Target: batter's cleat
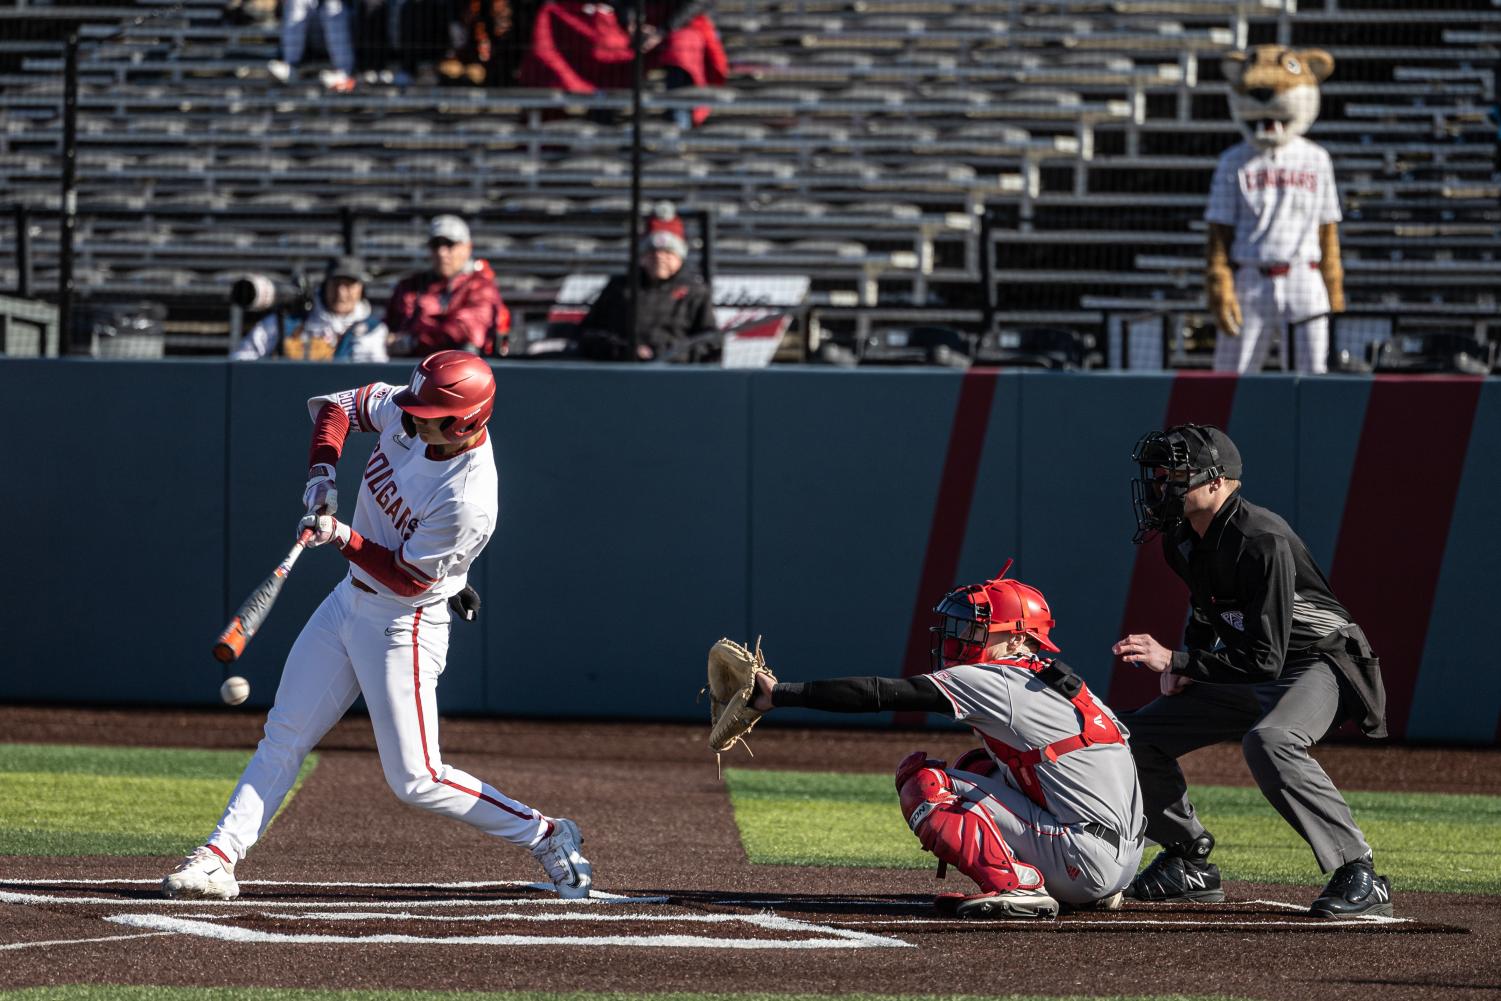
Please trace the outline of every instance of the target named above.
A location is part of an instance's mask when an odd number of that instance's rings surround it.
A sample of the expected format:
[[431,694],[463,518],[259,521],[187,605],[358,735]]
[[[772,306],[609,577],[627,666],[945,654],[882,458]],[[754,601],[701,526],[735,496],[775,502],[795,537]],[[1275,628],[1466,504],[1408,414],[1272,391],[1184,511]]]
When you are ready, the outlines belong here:
[[567,818],[553,818],[553,831],[530,850],[543,866],[557,893],[562,899],[580,899],[589,897],[592,884],[592,866],[580,851],[582,836],[577,824]]
[[1368,856],[1345,864],[1337,868],[1322,894],[1310,907],[1310,916],[1328,918],[1342,918],[1356,916],[1394,916],[1389,878],[1375,873],[1372,858]]
[[163,896],[174,899],[205,899],[230,900],[239,896],[239,888],[234,876],[234,863],[215,848],[205,845],[196,849],[171,873],[162,881],[161,888]]
[[964,919],[1049,919],[1057,917],[1060,905],[1042,887],[966,895],[955,893],[942,894],[935,898],[934,904],[939,913]]
[[1215,843],[1211,834],[1205,832],[1192,841],[1164,846],[1152,863],[1136,877],[1124,892],[1127,898],[1147,902],[1186,902],[1217,903],[1225,900],[1218,867],[1206,860]]

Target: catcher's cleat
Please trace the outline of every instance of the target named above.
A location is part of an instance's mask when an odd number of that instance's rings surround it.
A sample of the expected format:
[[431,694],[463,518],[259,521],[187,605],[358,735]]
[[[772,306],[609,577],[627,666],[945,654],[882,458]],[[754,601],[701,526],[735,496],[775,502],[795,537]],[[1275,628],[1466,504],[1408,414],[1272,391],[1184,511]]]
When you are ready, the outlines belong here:
[[946,893],[935,897],[934,904],[940,914],[966,919],[1049,919],[1057,917],[1060,905],[1042,887],[967,895],[956,893]]
[[1389,878],[1375,873],[1370,855],[1338,867],[1320,897],[1311,905],[1309,913],[1313,917],[1338,918],[1357,916],[1393,916]]
[[1118,891],[1108,896],[1091,902],[1077,904],[1061,903],[1062,913],[1093,912],[1107,912],[1120,910],[1123,905],[1123,891]]
[[592,884],[592,866],[581,854],[582,835],[576,823],[567,818],[553,818],[551,822],[553,831],[531,848],[531,852],[543,866],[557,893],[562,899],[581,899],[589,897]]
[[1150,865],[1137,876],[1125,891],[1126,898],[1149,902],[1185,902],[1218,903],[1225,899],[1218,867],[1206,860],[1214,845],[1214,839],[1207,831],[1191,841],[1164,846]]
[[178,867],[162,881],[161,890],[164,897],[175,899],[207,899],[230,900],[239,896],[239,888],[234,876],[234,863],[214,847],[204,845],[196,849],[181,862]]

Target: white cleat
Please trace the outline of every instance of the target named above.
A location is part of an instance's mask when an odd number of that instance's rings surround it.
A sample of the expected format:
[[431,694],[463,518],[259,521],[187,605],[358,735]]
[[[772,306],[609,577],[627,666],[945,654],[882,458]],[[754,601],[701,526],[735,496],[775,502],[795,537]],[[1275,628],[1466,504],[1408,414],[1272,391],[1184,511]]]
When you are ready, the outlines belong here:
[[227,861],[213,849],[205,845],[196,849],[170,874],[162,881],[161,890],[165,897],[175,899],[206,899],[231,900],[239,896],[239,888],[233,874],[234,864]]
[[530,850],[543,866],[557,893],[562,899],[577,899],[588,898],[592,884],[592,866],[580,851],[582,836],[576,822],[565,818],[552,818],[553,832]]

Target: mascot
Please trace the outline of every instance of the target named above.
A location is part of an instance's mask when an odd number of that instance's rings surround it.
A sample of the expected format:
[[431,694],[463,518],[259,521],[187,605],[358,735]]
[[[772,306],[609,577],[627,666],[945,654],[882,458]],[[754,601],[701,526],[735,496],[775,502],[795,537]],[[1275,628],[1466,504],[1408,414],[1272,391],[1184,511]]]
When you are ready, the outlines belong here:
[[1298,372],[1325,372],[1329,341],[1329,314],[1343,311],[1345,306],[1337,225],[1341,216],[1330,156],[1323,148],[1303,137],[1319,113],[1320,83],[1331,75],[1334,58],[1320,49],[1295,50],[1266,44],[1226,56],[1221,66],[1231,87],[1230,110],[1246,139],[1221,155],[1214,173],[1207,211],[1206,298],[1219,329],[1214,366],[1217,371],[1260,371],[1272,342],[1292,327],[1293,355]]

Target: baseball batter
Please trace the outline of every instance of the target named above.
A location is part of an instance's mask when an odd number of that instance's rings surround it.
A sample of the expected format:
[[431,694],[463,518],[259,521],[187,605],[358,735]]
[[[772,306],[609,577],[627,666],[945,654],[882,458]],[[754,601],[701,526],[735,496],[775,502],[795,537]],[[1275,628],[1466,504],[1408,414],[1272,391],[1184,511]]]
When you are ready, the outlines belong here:
[[1331,159],[1325,149],[1302,137],[1318,114],[1320,81],[1332,71],[1333,59],[1319,50],[1292,51],[1276,46],[1260,46],[1248,53],[1233,53],[1223,64],[1232,85],[1231,105],[1246,139],[1221,155],[1213,178],[1205,218],[1209,226],[1206,272],[1207,297],[1219,328],[1215,360],[1216,371],[1260,371],[1272,343],[1293,328],[1293,358],[1300,372],[1325,372],[1329,342],[1328,314],[1344,310],[1343,277],[1337,231],[1341,216]]
[[942,894],[934,901],[940,911],[964,917],[1056,917],[1060,903],[1077,908],[1119,908],[1122,892],[1136,872],[1143,851],[1144,813],[1125,728],[1064,663],[1039,657],[1039,650],[1058,651],[1048,636],[1054,620],[1040,591],[1003,576],[951,592],[937,605],[933,673],[906,679],[868,677],[773,685],[769,675],[758,674],[753,710],[798,706],[840,712],[923,710],[967,723],[983,743],[948,766],[918,750],[899,763],[896,779],[902,813],[926,850],[974,880],[981,892]]
[[[231,899],[239,895],[234,869],[259,838],[290,789],[305,757],[361,694],[366,701],[386,780],[400,801],[464,821],[489,834],[532,850],[562,898],[588,897],[593,869],[580,852],[582,838],[574,821],[549,817],[441,760],[435,688],[446,664],[451,598],[465,589],[467,572],[494,532],[498,514],[497,472],[485,427],[493,411],[495,383],[489,364],[467,352],[444,351],[422,360],[405,387],[376,383],[308,401],[315,423],[301,529],[312,528],[311,546],[332,543],[350,563],[350,572],[316,610],[293,645],[261,740],[213,834],[162,881],[167,897]],[[350,429],[380,435],[361,478],[352,525],[336,520],[335,465]]]

